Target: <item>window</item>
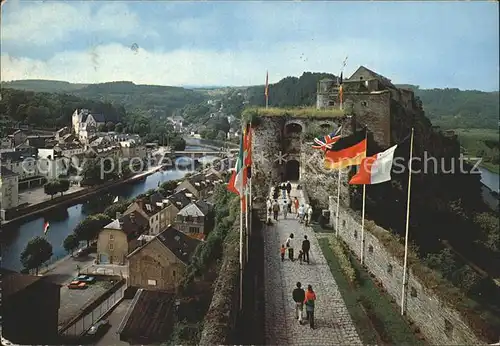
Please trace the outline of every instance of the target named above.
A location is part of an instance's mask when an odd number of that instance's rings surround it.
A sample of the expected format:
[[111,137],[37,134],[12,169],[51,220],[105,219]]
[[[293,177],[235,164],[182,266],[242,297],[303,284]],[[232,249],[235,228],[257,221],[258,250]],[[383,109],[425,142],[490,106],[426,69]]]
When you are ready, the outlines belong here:
[[369,253],[373,253],[373,246],[371,245],[369,245],[368,250]]
[[176,275],[176,271],[174,269],[172,272],[172,276],[174,279]]
[[159,217],[159,216],[157,213],[156,218],[157,221]]
[[411,287],[410,290],[410,296],[413,297],[417,297],[417,291],[415,287]]
[[113,234],[109,234],[109,239],[110,241],[114,240],[114,235]]
[[149,280],[148,278],[148,285],[151,286],[155,286],[157,285],[157,281],[155,280]]
[[189,232],[192,233],[199,233],[199,228],[197,227],[189,227]]
[[358,235],[358,233],[356,229],[354,232],[354,238],[357,239]]
[[452,337],[453,329],[454,329],[453,325],[449,320],[445,319],[444,318],[445,331],[445,335],[450,338]]
[[393,266],[390,264],[388,264],[387,267],[387,273],[391,274],[392,276]]
[[110,248],[108,249],[112,251],[113,249],[114,251],[114,244],[112,243],[110,243],[108,247]]
[[345,227],[346,225],[346,220],[343,220],[342,226]]
[[366,106],[365,107],[367,106],[367,102],[365,101],[363,101],[361,102],[362,106]]
[[189,215],[187,216],[186,217],[186,222],[193,222],[193,217]]

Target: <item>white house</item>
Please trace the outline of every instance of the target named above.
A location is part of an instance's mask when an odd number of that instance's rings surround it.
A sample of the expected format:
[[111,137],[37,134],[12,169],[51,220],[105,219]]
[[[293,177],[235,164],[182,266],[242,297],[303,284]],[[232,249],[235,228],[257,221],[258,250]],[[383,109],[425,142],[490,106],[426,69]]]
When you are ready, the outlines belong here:
[[0,210],[4,210],[13,208],[17,207],[19,203],[18,186],[18,175],[6,167],[2,165],[0,168]]
[[82,142],[86,143],[93,134],[97,132],[98,127],[103,124],[105,124],[105,116],[101,114],[91,114],[89,110],[85,109],[80,110],[76,109],[72,116],[72,127],[74,132],[77,136]]

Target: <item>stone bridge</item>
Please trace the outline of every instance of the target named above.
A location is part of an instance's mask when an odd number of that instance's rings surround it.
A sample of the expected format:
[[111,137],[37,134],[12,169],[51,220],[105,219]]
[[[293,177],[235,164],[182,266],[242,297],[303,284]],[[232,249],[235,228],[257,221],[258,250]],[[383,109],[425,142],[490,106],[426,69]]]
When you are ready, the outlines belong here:
[[212,150],[198,151],[175,151],[171,153],[176,157],[174,158],[187,157],[195,159],[196,159],[208,156],[227,157],[229,157],[233,155],[238,153],[239,149],[228,149],[230,150],[210,151]]

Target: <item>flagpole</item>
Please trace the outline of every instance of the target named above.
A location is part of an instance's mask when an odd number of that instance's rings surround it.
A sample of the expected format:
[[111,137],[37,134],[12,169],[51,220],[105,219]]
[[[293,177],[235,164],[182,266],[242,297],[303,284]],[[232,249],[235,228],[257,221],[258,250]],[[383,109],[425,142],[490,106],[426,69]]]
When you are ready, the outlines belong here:
[[245,189],[245,244],[246,248],[245,255],[245,263],[248,263],[249,243],[248,245],[249,221],[249,205],[248,196],[249,198],[248,189],[248,185]]
[[[364,264],[365,236],[364,231],[365,231],[364,227],[365,219],[365,214],[366,194],[366,184],[363,184],[363,195],[362,214],[361,235],[361,264]],[[365,139],[367,142],[367,127],[365,130]]]
[[265,93],[266,109],[268,109],[269,99],[269,90],[268,75],[268,71],[266,71],[266,80]]
[[407,281],[407,269],[408,249],[409,227],[410,206],[411,186],[412,164],[413,146],[414,132],[414,128],[412,128],[410,144],[410,148],[408,180],[407,204],[406,219],[405,242],[404,264],[403,273],[402,295],[401,300],[401,315],[404,315],[405,311],[405,301],[406,301],[405,297]]
[[240,304],[240,310],[242,310],[243,306],[243,226],[244,228],[243,219],[244,198],[240,198],[240,250],[240,254],[239,258],[240,264]]
[[[337,201],[336,220],[336,237],[340,236],[339,235],[339,219],[340,201],[340,197],[341,177],[341,168],[339,168],[338,174],[338,178],[337,197]],[[340,136],[342,136],[342,128],[341,126],[340,132]]]

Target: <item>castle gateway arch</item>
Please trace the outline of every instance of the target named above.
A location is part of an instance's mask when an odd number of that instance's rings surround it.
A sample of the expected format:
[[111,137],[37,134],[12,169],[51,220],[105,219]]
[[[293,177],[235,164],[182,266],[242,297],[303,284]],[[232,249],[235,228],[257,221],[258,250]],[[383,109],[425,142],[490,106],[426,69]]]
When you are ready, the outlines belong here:
[[288,159],[285,165],[285,180],[294,181],[298,181],[300,178],[300,164],[298,160],[294,159],[290,159],[289,161]]

